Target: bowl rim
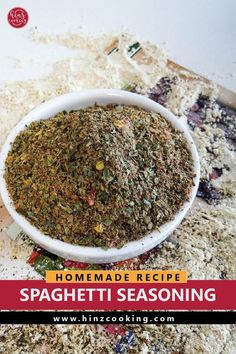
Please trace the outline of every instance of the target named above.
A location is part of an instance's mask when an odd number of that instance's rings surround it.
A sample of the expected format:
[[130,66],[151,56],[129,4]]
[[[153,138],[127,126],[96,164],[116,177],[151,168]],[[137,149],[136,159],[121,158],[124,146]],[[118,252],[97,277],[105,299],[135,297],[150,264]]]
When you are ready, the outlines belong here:
[[[37,106],[18,122],[10,132],[4,144],[0,153],[0,193],[6,208],[14,220],[26,233],[35,243],[55,254],[62,257],[77,261],[92,263],[106,263],[124,260],[137,256],[149,250],[157,245],[165,239],[180,223],[188,211],[192,204],[196,195],[200,178],[200,165],[198,153],[194,142],[186,125],[178,118],[164,107],[157,103],[142,95],[121,90],[107,89],[90,89],[61,95],[47,101]],[[182,132],[186,140],[193,159],[193,167],[195,175],[194,180],[194,184],[189,195],[189,199],[184,203],[182,207],[172,220],[160,226],[159,231],[156,230],[138,240],[128,242],[121,249],[113,248],[105,249],[98,247],[81,246],[72,244],[56,239],[44,234],[35,227],[22,215],[15,210],[13,202],[8,192],[4,174],[6,157],[11,148],[11,144],[19,133],[24,130],[26,125],[36,120],[47,119],[64,110],[79,109],[93,105],[95,103],[106,105],[109,103],[127,104],[141,107],[149,111],[153,111],[159,113],[163,116],[176,128]]]

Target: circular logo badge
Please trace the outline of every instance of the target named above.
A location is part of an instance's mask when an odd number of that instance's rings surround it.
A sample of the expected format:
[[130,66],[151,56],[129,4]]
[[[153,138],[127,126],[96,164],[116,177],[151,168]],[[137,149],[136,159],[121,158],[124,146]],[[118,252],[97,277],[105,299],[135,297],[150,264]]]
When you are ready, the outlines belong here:
[[8,21],[11,26],[15,28],[20,28],[24,27],[27,23],[29,18],[28,13],[25,9],[18,7],[11,9],[8,14]]

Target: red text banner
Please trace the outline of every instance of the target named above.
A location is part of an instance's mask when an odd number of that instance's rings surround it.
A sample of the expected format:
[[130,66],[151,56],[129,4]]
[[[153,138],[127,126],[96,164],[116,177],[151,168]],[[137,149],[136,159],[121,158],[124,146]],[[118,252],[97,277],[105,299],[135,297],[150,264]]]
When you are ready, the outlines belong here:
[[42,280],[2,280],[0,283],[0,310],[108,310],[236,310],[236,281],[230,280],[190,280],[186,283],[182,284],[160,284],[146,283],[142,284],[132,283],[99,283],[59,284],[51,283],[49,284]]

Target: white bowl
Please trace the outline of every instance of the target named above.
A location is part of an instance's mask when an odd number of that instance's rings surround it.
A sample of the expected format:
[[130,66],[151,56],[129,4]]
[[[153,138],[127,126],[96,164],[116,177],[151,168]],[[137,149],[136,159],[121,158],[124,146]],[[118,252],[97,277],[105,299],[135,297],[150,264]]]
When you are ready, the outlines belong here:
[[[187,128],[181,121],[165,108],[151,100],[141,95],[119,90],[103,89],[97,89],[66,94],[46,102],[40,105],[33,110],[18,123],[10,133],[2,149],[0,156],[0,189],[2,198],[5,205],[12,217],[36,244],[47,250],[64,258],[79,261],[91,263],[105,263],[123,260],[131,258],[141,254],[149,250],[164,240],[180,223],[191,206],[196,195],[199,182],[200,172],[200,167],[198,154],[194,143]],[[64,110],[74,110],[93,105],[96,103],[101,105],[112,104],[136,105],[149,111],[158,112],[163,116],[171,123],[173,127],[183,132],[191,152],[194,164],[194,171],[196,175],[189,199],[175,216],[174,219],[164,224],[160,227],[159,231],[155,231],[139,240],[130,242],[124,245],[121,249],[111,248],[107,250],[97,247],[90,247],[73,245],[50,237],[42,233],[32,225],[21,215],[15,209],[13,203],[9,195],[4,177],[5,160],[11,147],[11,144],[19,133],[31,122],[52,117],[57,113]]]

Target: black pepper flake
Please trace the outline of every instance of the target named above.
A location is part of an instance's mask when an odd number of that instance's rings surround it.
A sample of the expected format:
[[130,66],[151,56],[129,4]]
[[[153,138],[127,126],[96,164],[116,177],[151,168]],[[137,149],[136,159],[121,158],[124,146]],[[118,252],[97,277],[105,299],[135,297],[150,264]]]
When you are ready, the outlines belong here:
[[236,150],[236,111],[223,105],[219,103],[218,103],[221,110],[221,113],[216,122],[218,128],[222,129],[225,135],[225,137],[230,146],[233,150]]
[[196,102],[199,107],[199,109],[201,109],[209,107],[210,103],[210,99],[209,96],[205,95],[200,95],[197,101],[198,102]]
[[221,271],[220,275],[219,276],[220,279],[226,279],[227,277],[227,273],[225,271]]
[[148,91],[148,97],[156,102],[157,102],[162,105],[165,105],[167,101],[168,94],[170,93],[172,89],[172,85],[175,84],[176,78],[162,77],[158,83],[152,88]]
[[215,189],[209,181],[205,179],[202,179],[199,184],[199,187],[197,193],[197,197],[203,198],[208,204],[216,204],[220,201],[221,197],[221,193]]
[[197,127],[202,129],[203,131],[203,125],[205,117],[205,109],[209,106],[210,100],[209,102],[209,97],[207,96],[200,95],[198,99],[194,105],[192,106],[187,115],[187,119],[188,123],[193,130]]

